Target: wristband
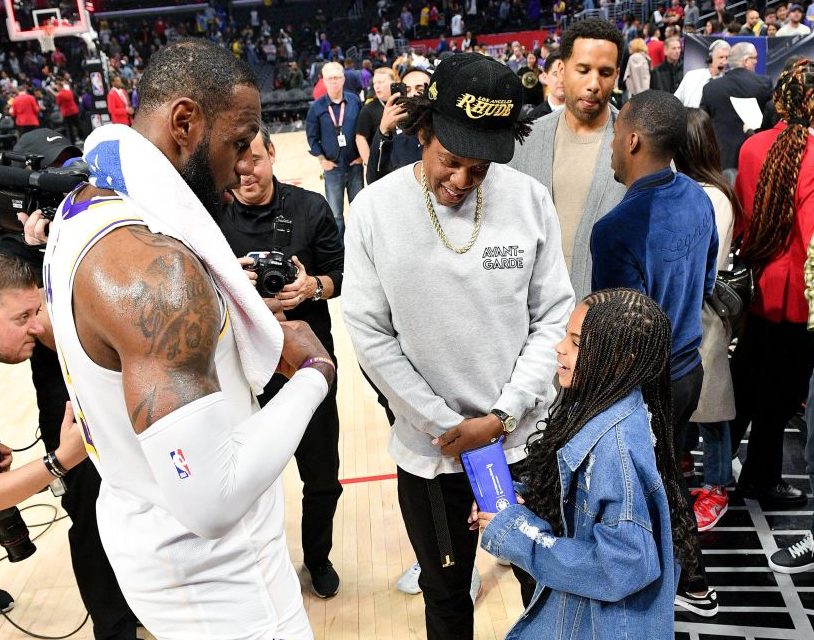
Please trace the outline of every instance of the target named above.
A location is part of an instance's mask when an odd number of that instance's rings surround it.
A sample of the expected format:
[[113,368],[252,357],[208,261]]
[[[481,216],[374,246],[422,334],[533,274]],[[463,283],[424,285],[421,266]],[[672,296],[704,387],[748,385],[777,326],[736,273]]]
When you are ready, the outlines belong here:
[[304,361],[300,366],[298,370],[320,363],[329,365],[335,371],[336,368],[334,362],[330,358],[320,357],[312,357]]
[[62,478],[67,474],[67,470],[60,464],[54,452],[47,452],[43,458],[43,462],[49,472],[56,478]]

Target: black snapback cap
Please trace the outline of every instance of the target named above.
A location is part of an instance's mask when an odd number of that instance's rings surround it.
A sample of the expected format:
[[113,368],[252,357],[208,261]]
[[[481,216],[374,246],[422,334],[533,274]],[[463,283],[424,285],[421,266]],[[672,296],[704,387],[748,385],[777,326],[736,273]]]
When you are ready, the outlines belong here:
[[493,59],[476,53],[456,54],[441,61],[434,72],[426,95],[433,104],[433,130],[442,145],[451,152],[462,157],[485,160],[498,163],[507,163],[513,158],[515,143],[514,131],[523,103],[523,90],[521,80],[508,67]]
[[82,155],[82,151],[72,143],[70,139],[57,131],[47,128],[38,128],[22,135],[12,151],[17,153],[39,155],[43,156],[43,168],[53,165],[57,158],[67,150],[71,153],[70,157],[77,157]]

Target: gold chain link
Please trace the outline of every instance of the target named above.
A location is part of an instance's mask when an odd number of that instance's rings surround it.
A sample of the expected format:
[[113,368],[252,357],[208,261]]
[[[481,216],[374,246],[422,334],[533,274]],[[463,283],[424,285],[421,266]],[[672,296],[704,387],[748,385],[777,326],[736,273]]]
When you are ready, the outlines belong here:
[[482,220],[483,197],[482,190],[482,186],[478,186],[476,190],[476,198],[477,196],[473,231],[469,240],[463,247],[458,247],[452,244],[446,235],[439,221],[432,203],[426,177],[422,163],[420,169],[421,184],[426,208],[434,228],[445,247],[459,254],[463,254],[470,250],[474,244],[478,236]]

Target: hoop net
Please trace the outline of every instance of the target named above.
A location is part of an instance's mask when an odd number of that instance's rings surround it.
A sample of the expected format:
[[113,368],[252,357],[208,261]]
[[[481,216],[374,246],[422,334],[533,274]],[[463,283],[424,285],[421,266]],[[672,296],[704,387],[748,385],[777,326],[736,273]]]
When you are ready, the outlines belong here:
[[49,21],[38,28],[37,38],[39,42],[42,53],[46,54],[55,51],[55,42],[54,37],[55,25]]

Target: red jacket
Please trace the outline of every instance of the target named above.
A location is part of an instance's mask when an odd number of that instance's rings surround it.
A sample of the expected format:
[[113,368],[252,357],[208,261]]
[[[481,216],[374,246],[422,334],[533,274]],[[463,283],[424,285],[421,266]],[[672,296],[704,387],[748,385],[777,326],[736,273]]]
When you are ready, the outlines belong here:
[[116,89],[111,89],[108,94],[107,99],[107,105],[112,123],[130,125],[131,123],[131,117],[127,110],[129,106],[126,99],[121,97]]
[[14,98],[11,109],[15,118],[15,123],[18,127],[29,126],[40,126],[39,113],[39,106],[34,96],[26,93],[20,93]]
[[665,60],[664,45],[661,40],[652,39],[647,42],[647,48],[651,63],[651,69],[654,69],[662,64]]
[[73,92],[69,89],[61,89],[56,95],[56,103],[63,117],[68,117],[78,115],[79,111]]
[[[808,307],[805,295],[804,265],[808,246],[814,232],[814,135],[809,135],[802,158],[794,200],[795,218],[790,234],[787,249],[767,265],[757,282],[758,297],[751,307],[752,312],[773,322],[785,322],[804,323],[808,321]],[[744,232],[747,237],[753,213],[754,198],[761,169],[770,147],[786,125],[782,121],[772,129],[758,133],[747,139],[741,148],[735,190],[743,207],[745,219],[734,233]]]

